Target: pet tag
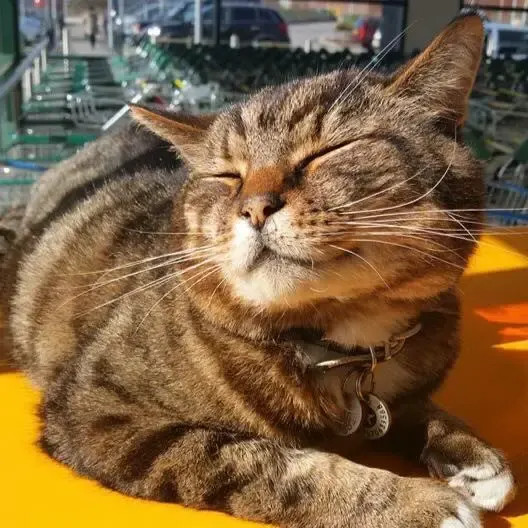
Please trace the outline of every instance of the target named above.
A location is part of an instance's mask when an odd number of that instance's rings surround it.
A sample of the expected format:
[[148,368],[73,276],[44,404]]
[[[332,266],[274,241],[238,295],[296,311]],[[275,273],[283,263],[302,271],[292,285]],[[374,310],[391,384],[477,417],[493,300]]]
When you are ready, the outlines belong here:
[[362,399],[365,406],[364,435],[368,440],[376,440],[382,438],[390,429],[392,420],[390,411],[387,404],[380,398],[371,392]]
[[339,435],[346,436],[350,435],[354,433],[359,429],[362,424],[364,416],[363,406],[361,402],[358,398],[351,394],[347,402],[347,407],[345,413],[344,422],[344,426],[342,431]]

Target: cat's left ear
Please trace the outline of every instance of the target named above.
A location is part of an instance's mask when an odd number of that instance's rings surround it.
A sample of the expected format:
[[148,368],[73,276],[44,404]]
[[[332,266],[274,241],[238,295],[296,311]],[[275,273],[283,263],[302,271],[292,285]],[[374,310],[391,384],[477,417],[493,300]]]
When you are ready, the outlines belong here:
[[174,113],[162,108],[149,107],[134,105],[130,105],[130,109],[134,119],[143,125],[161,138],[174,145],[183,158],[187,160],[190,164],[195,164],[204,154],[204,142],[207,131],[215,119],[217,114],[208,114],[194,115],[182,113]]
[[436,116],[447,124],[452,122],[454,126],[461,126],[465,120],[469,95],[473,87],[482,57],[484,38],[484,27],[481,19],[477,14],[470,13],[459,17],[446,27],[422,53],[395,75],[387,89],[389,94],[412,98],[412,104],[417,104],[426,111]]

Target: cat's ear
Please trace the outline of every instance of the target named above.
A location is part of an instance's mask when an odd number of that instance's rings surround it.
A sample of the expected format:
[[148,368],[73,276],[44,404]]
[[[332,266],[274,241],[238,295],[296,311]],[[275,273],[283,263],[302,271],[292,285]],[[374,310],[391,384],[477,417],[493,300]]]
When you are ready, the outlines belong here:
[[174,145],[183,158],[190,162],[191,164],[204,155],[204,142],[207,131],[215,119],[217,114],[207,114],[195,115],[180,113],[174,113],[162,108],[148,107],[136,105],[129,105],[133,118],[157,135],[166,141]]
[[414,102],[446,123],[450,122],[455,126],[461,126],[465,120],[469,95],[473,87],[482,57],[484,37],[484,29],[482,21],[478,15],[471,13],[459,17],[446,27],[422,53],[395,75],[387,89],[390,94],[412,98]]

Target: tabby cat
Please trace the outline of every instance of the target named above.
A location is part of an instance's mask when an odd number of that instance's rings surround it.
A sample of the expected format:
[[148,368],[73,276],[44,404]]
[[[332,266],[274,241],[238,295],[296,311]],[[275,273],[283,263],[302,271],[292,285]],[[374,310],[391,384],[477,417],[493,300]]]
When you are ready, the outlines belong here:
[[[369,69],[340,71],[263,90],[246,101],[214,115],[188,116],[157,108],[135,107],[131,111],[140,124],[98,141],[45,175],[30,204],[12,258],[10,324],[15,358],[43,393],[41,447],[52,457],[104,485],[132,496],[227,512],[238,517],[289,527],[440,528],[478,528],[480,510],[499,510],[512,498],[515,482],[502,455],[429,400],[440,384],[457,356],[459,316],[457,282],[477,242],[470,229],[480,221],[483,196],[481,167],[461,141],[461,127],[482,51],[483,27],[477,15],[457,17],[419,57],[392,76],[380,76]],[[350,461],[367,428],[385,419],[377,446],[420,460],[437,479],[406,478]],[[368,408],[372,391],[393,420]],[[377,352],[401,342],[404,348],[390,360]],[[367,357],[359,369],[355,362],[358,356]],[[370,422],[360,422],[359,412],[365,412]]]

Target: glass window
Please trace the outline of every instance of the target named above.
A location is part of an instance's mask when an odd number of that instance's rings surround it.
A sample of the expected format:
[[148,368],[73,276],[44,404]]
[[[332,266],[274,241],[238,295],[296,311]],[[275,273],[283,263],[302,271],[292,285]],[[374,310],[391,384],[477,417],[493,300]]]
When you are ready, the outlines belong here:
[[278,17],[275,13],[275,12],[270,10],[264,9],[259,9],[259,19],[262,21],[269,23],[276,23],[280,22],[279,18]]
[[[347,50],[356,55],[369,51],[375,53],[394,40],[391,51],[397,53],[401,50],[405,36],[398,38],[405,24],[405,12],[406,0],[372,0],[365,2],[354,0],[350,1],[280,0],[263,0],[264,5],[271,8],[271,17],[275,10],[287,25],[291,46],[295,48],[303,48],[308,40],[313,50],[325,49],[330,52],[334,52]],[[267,15],[261,15],[261,20],[269,21]]]
[[254,8],[244,7],[236,7],[232,9],[232,22],[241,22],[252,21],[256,20],[256,11]]
[[213,9],[211,8],[206,8],[208,9],[204,9],[202,13],[202,22],[205,23],[212,23],[213,19]]
[[189,5],[184,8],[180,13],[182,21],[185,23],[190,23],[194,21],[194,5],[189,4]]

